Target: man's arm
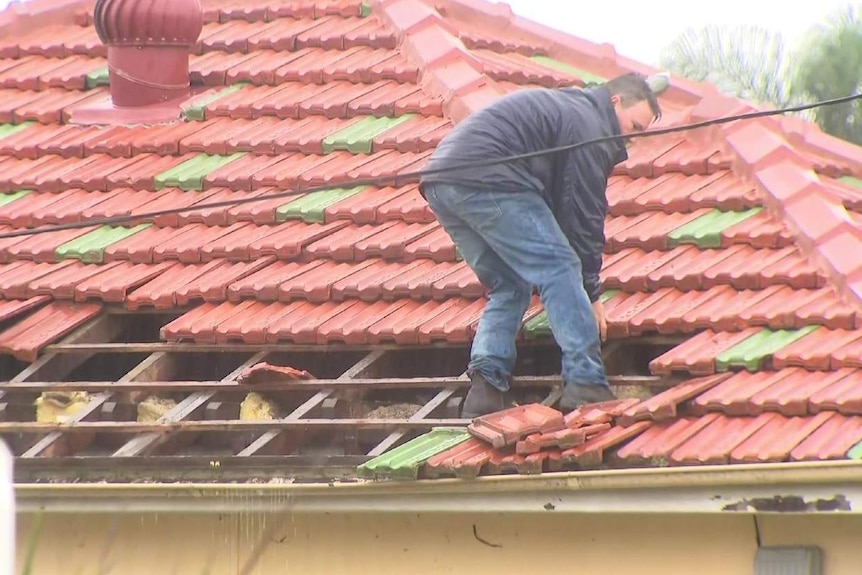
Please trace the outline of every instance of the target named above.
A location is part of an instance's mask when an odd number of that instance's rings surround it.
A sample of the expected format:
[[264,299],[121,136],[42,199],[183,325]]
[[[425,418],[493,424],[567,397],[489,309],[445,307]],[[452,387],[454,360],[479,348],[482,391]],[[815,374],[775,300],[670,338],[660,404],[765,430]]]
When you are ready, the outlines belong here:
[[600,295],[600,275],[605,238],[604,229],[607,206],[606,194],[607,178],[607,157],[598,146],[589,146],[571,152],[562,188],[559,209],[556,215],[559,222],[570,243],[582,261],[583,284],[591,302],[597,301]]

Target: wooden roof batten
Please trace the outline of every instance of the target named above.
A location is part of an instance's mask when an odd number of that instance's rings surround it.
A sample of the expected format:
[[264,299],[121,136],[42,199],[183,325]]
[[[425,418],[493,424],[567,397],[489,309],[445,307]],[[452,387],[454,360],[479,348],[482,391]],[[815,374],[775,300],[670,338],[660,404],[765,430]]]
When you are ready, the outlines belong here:
[[[18,481],[66,480],[70,471],[60,463],[86,467],[76,479],[117,481],[164,479],[164,466],[179,470],[177,476],[203,481],[250,481],[275,477],[316,480],[351,477],[348,470],[434,427],[465,426],[468,422],[459,418],[459,407],[470,381],[463,375],[452,375],[467,350],[464,346],[437,346],[426,349],[383,346],[362,351],[346,346],[272,346],[264,351],[240,345],[210,346],[184,344],[116,342],[134,316],[105,313],[77,330],[60,342],[48,347],[36,362],[0,384],[0,436],[10,437],[20,465]],[[290,365],[290,358],[314,356],[348,367],[337,376],[287,381],[265,378],[248,385],[240,382],[242,373],[258,364]],[[32,401],[43,392],[87,392],[87,405],[60,423],[39,423],[33,419]],[[237,408],[242,395],[249,393],[294,395],[283,417],[259,421],[240,421]],[[517,375],[511,384],[516,393],[533,393],[532,397],[552,404],[561,381],[558,375]],[[175,405],[154,422],[136,422],[133,409],[150,395],[177,398]],[[188,378],[190,364],[211,362],[229,352],[237,356],[228,373],[219,379]],[[99,358],[143,355],[143,359],[117,379],[100,379]],[[636,387],[649,391],[670,387],[672,380],[646,375],[611,375],[611,385]],[[402,414],[373,413],[393,393],[413,408]],[[526,343],[524,354],[544,358],[556,350],[552,341]],[[401,377],[405,353],[419,359],[422,376]],[[626,347],[620,341],[605,348],[609,359]],[[663,344],[662,338],[645,338],[640,344]],[[441,352],[449,358],[439,361]],[[283,462],[275,466],[273,457]]]

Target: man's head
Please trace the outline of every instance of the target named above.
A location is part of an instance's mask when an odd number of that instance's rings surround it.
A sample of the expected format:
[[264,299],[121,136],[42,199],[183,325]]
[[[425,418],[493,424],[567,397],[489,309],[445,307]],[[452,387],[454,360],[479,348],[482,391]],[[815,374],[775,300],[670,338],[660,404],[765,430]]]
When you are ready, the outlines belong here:
[[611,79],[603,85],[609,93],[616,112],[622,134],[643,131],[654,121],[661,117],[661,111],[656,95],[645,78],[635,73],[631,73]]

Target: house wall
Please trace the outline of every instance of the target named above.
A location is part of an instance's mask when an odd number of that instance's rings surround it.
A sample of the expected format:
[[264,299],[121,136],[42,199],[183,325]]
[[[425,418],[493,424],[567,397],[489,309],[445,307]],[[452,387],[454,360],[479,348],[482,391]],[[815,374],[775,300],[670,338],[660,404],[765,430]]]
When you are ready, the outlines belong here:
[[0,440],[0,575],[11,572],[13,568],[13,558],[15,554],[13,539],[15,527],[14,513],[15,503],[15,495],[12,483],[13,479],[12,466],[13,458],[11,453],[4,443]]
[[[415,573],[518,574],[552,572],[568,565],[564,572],[583,574],[691,575],[695,564],[698,575],[751,574],[757,538],[752,516],[558,515],[550,513],[538,515],[293,515],[121,515],[45,515],[32,575],[108,573],[128,575],[148,574],[225,575],[278,573],[376,575]],[[858,575],[862,559],[862,516],[761,516],[758,524],[763,545],[818,544],[825,552],[825,575]],[[18,574],[22,563],[34,516],[18,515]],[[251,555],[260,558],[255,567],[242,570]],[[113,570],[99,571],[99,558],[103,556]],[[254,548],[262,538],[268,543],[261,553]],[[474,537],[473,525],[487,544]]]

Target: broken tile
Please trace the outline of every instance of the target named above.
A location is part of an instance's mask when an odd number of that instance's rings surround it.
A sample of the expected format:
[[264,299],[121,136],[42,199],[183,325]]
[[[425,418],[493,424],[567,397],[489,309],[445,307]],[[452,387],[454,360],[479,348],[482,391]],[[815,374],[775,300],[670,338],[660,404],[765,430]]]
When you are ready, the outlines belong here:
[[469,425],[468,429],[472,435],[486,441],[496,448],[514,445],[523,438],[535,433],[547,433],[562,430],[565,426],[564,417],[562,413],[552,408],[539,404],[530,404],[509,409],[477,418]]

